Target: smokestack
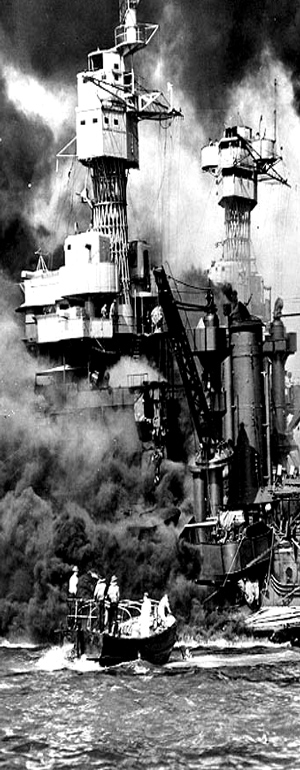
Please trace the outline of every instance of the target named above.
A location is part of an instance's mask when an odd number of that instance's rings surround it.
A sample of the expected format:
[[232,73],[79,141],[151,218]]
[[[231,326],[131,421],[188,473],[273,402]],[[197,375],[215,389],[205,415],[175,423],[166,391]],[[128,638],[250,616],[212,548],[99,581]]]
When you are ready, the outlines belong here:
[[251,503],[263,481],[264,457],[264,446],[263,425],[265,421],[264,416],[264,405],[262,363],[262,321],[249,319],[245,321],[230,324],[230,334],[232,369],[234,424],[235,448],[235,476],[238,480],[238,485],[232,492],[235,502],[239,505]]

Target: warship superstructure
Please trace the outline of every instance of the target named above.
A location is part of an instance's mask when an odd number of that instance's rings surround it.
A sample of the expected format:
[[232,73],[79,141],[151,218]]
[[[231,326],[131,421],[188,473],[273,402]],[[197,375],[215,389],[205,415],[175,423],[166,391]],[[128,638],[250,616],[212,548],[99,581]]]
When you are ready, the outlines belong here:
[[139,352],[160,319],[157,310],[150,316],[156,305],[157,292],[151,269],[157,260],[144,240],[129,241],[127,217],[127,182],[129,170],[139,168],[139,144],[138,125],[141,120],[150,120],[170,122],[178,113],[160,91],[147,89],[141,85],[133,68],[133,55],[148,45],[157,30],[157,25],[137,22],[137,10],[140,0],[119,0],[119,24],[115,31],[115,45],[112,49],[92,51],[88,56],[87,69],[77,75],[76,144],[77,158],[86,171],[84,188],[81,193],[81,201],[90,209],[90,225],[86,231],[68,235],[64,244],[64,263],[56,270],[49,270],[45,260],[40,254],[35,271],[22,272],[24,300],[19,309],[25,315],[25,338],[27,345],[61,365],[86,370],[101,382],[108,366],[116,361],[121,354],[133,354],[138,343]]
[[213,589],[212,597],[244,595],[251,606],[257,607],[261,601],[272,604],[298,597],[300,579],[299,540],[295,538],[300,512],[300,488],[298,483],[300,456],[288,426],[288,416],[293,410],[291,399],[286,397],[286,361],[296,350],[296,334],[286,331],[282,318],[283,302],[280,297],[275,301],[272,322],[270,318],[270,299],[265,301],[263,280],[251,258],[250,213],[257,201],[257,177],[269,174],[279,182],[286,182],[273,168],[278,160],[274,140],[256,137],[253,141],[251,128],[241,126],[226,128],[221,143],[210,144],[202,151],[202,168],[216,175],[220,204],[225,210],[225,234],[222,257],[208,272],[215,280],[214,289],[218,307],[209,290],[205,315],[194,329],[184,328],[177,310],[185,304],[177,301],[163,268],[154,271],[159,286],[159,300],[163,308],[174,352],[177,359],[199,443],[199,449],[190,465],[194,489],[194,516],[184,528],[182,538],[190,543],[199,560],[197,583]]

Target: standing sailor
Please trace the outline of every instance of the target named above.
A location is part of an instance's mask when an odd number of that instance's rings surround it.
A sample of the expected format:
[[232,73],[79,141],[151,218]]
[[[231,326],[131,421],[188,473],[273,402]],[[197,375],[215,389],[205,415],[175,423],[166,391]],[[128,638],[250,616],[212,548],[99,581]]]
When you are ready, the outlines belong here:
[[116,634],[117,620],[118,604],[120,596],[119,588],[117,578],[114,574],[110,580],[110,584],[107,593],[107,597],[109,601],[108,620],[108,628],[110,634],[113,628],[113,633]]
[[72,569],[72,574],[69,580],[69,584],[68,588],[70,596],[75,597],[77,593],[78,579],[78,568],[79,567],[75,566]]
[[99,629],[101,633],[104,630],[105,620],[105,605],[106,583],[105,578],[99,577],[96,584],[94,592],[94,598],[98,605],[98,613]]
[[151,615],[151,600],[147,592],[145,592],[143,597],[143,601],[141,606],[140,623],[140,632],[142,637],[147,637],[150,635]]
[[68,600],[69,608],[68,613],[69,621],[73,626],[74,619],[76,622],[78,609],[77,604],[78,575],[78,567],[74,566],[72,569],[72,574],[69,580],[68,588],[69,596],[69,602]]
[[158,618],[160,623],[165,624],[167,616],[172,613],[171,612],[170,606],[169,604],[168,595],[165,593],[161,599],[158,605]]

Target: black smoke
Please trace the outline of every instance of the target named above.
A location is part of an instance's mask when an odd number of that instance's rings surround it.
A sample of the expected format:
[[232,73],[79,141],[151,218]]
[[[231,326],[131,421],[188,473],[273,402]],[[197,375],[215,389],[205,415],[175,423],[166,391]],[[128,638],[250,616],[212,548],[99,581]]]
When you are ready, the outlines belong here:
[[[26,635],[41,640],[54,640],[54,632],[60,622],[65,620],[68,581],[74,564],[78,565],[81,576],[96,570],[109,578],[114,572],[118,576],[123,597],[141,598],[146,589],[157,599],[170,586],[174,611],[176,607],[176,587],[181,565],[178,538],[172,522],[179,514],[178,506],[185,503],[185,470],[183,465],[163,461],[161,483],[154,487],[154,466],[143,461],[133,418],[119,413],[116,425],[115,416],[103,423],[98,413],[96,420],[85,414],[75,417],[61,415],[56,424],[45,415],[42,400],[33,398],[31,372],[22,370],[22,357],[17,364],[12,357],[10,367],[5,363],[6,382],[1,380],[0,517],[0,635]],[[14,341],[11,332],[10,345]],[[188,619],[186,611],[182,618]]]
[[0,22],[4,35],[4,43],[6,50],[12,51],[14,60],[24,69],[29,68],[46,80],[51,79],[61,83],[67,78],[76,76],[77,70],[85,67],[87,53],[99,46],[106,48],[114,45],[114,28],[118,22],[118,2],[109,0],[86,0],[75,0],[71,3],[67,0],[28,0],[26,6],[19,0],[10,0],[0,7]]
[[21,268],[30,267],[36,243],[37,234],[29,224],[25,213],[32,194],[32,180],[37,186],[48,178],[54,165],[55,152],[52,132],[44,123],[34,118],[30,119],[15,108],[15,106],[8,100],[4,83],[0,77],[0,239],[1,265],[12,278],[19,279]]
[[[187,509],[186,472],[183,463],[162,462],[160,484],[154,485],[155,468],[151,450],[144,450],[139,440],[133,413],[119,412],[117,418],[110,411],[106,419],[84,407],[81,391],[81,409],[74,414],[73,398],[60,408],[58,417],[50,417],[44,397],[39,394],[35,395],[33,386],[36,363],[27,353],[13,308],[16,303],[16,287],[1,274],[0,315],[0,420],[1,434],[0,457],[0,634],[30,635],[41,640],[54,639],[54,631],[65,616],[68,581],[73,564],[77,564],[82,575],[91,569],[105,574],[109,578],[113,572],[118,575],[123,597],[140,598],[146,589],[156,598],[169,586],[173,605],[176,610],[177,584],[182,568],[177,536],[173,522]],[[181,598],[184,580],[181,575],[178,590]],[[182,618],[188,620],[188,603],[184,612]],[[186,578],[190,577],[190,567],[186,565]]]

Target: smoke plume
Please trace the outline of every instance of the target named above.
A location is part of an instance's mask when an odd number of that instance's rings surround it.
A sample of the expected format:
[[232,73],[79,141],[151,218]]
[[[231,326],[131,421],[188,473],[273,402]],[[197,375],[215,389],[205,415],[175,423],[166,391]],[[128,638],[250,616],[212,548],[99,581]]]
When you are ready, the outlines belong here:
[[[34,374],[37,363],[28,354],[22,342],[22,333],[17,316],[13,312],[18,289],[2,274],[0,302],[0,353],[1,359],[0,404],[1,442],[0,453],[0,634],[28,634],[42,640],[52,638],[60,620],[65,620],[67,587],[73,564],[77,564],[82,575],[90,569],[104,573],[108,580],[112,573],[118,574],[122,595],[139,598],[146,589],[158,598],[168,585],[172,585],[174,608],[176,603],[176,579],[180,566],[177,537],[172,522],[187,505],[188,492],[184,464],[164,460],[161,467],[161,482],[154,485],[155,467],[151,458],[154,449],[144,451],[138,437],[133,411],[118,412],[117,418],[110,412],[103,419],[86,408],[80,391],[81,409],[74,412],[73,398],[57,408],[59,413],[57,419],[49,415],[48,405],[43,396],[34,393]],[[136,362],[126,361],[126,372],[122,363],[111,370],[111,380],[117,386],[126,385],[126,373],[131,369],[135,373]],[[141,369],[150,377],[157,374],[145,362]]]

